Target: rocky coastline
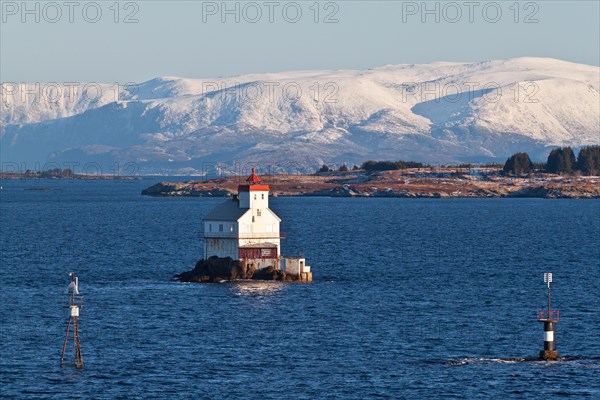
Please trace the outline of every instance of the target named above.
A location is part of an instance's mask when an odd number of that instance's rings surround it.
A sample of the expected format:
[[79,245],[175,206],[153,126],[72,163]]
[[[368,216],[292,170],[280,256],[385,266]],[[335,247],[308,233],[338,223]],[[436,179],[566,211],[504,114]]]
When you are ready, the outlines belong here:
[[298,282],[302,281],[301,276],[287,273],[284,271],[276,269],[271,266],[266,268],[256,269],[250,264],[246,264],[239,260],[234,260],[230,258],[221,258],[214,256],[206,260],[202,259],[197,262],[194,269],[175,275],[175,278],[181,282],[196,283],[219,283],[228,281],[245,280],[277,281],[288,282]]
[[[363,171],[335,172],[306,175],[277,175],[265,176],[264,180],[270,185],[272,196],[380,197],[407,198],[543,198],[549,199],[568,198],[587,199],[600,198],[600,176],[565,176],[541,173],[524,176],[507,176],[494,169],[478,169],[442,168],[433,170],[416,168],[399,171],[385,171],[370,173]],[[226,178],[187,181],[183,182],[161,182],[143,190],[142,195],[173,197],[183,196],[200,197],[225,197],[234,195],[240,178],[235,176]]]

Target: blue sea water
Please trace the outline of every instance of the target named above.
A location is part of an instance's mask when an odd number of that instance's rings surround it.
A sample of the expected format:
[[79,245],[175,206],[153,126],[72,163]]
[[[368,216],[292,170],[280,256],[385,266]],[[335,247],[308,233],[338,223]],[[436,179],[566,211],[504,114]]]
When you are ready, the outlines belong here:
[[[186,284],[175,282],[172,275],[190,269],[201,255],[201,218],[223,198],[145,198],[139,192],[159,179],[137,181],[3,181],[0,196],[1,282],[0,395],[5,398],[145,398],[359,399],[600,398],[600,200],[491,199],[391,199],[273,198],[270,206],[283,220],[285,254],[304,254],[315,275],[313,284],[285,284],[273,282],[242,282],[218,284]],[[77,273],[85,303],[79,315],[84,369],[58,366],[67,320],[65,294],[70,270]],[[562,311],[556,334],[559,352],[570,359],[560,362],[509,362],[501,358],[535,357],[543,345],[543,326],[535,320],[535,311],[547,306],[543,272],[554,272],[552,306]],[[27,190],[41,185],[53,190]]]

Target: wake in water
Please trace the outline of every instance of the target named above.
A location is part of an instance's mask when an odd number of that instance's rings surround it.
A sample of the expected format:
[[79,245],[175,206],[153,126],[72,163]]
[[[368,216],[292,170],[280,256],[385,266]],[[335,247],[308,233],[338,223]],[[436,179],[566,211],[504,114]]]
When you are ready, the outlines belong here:
[[600,366],[600,357],[571,356],[562,356],[559,360],[553,361],[549,361],[538,358],[492,358],[470,357],[447,360],[443,360],[443,363],[447,365],[459,365],[476,364],[499,363],[511,363],[534,362],[539,362],[558,363],[563,362],[586,361],[592,361],[592,364]]

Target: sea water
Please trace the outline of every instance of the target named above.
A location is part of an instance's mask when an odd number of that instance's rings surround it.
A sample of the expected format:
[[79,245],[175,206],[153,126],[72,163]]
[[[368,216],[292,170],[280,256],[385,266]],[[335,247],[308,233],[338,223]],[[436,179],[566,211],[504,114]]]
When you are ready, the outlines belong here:
[[[156,198],[140,196],[141,190],[157,182],[158,178],[135,181],[3,181],[0,202],[1,223],[0,394],[6,398],[210,398],[297,399],[331,398],[350,399],[385,398],[409,399],[536,398],[599,398],[600,354],[600,200],[489,199],[271,198],[271,208],[283,219],[281,229],[288,234],[281,246],[285,255],[305,255],[314,275],[314,283],[242,282],[215,284],[182,284],[173,279],[174,274],[191,269],[202,254],[202,217],[224,198]],[[84,301],[79,320],[84,368],[58,367],[67,322],[66,293],[69,271],[77,272]],[[543,347],[543,325],[536,321],[536,311],[547,307],[543,272],[553,272],[552,307],[562,311],[556,334],[559,353],[570,358],[561,362],[517,362],[503,359],[535,357]]]

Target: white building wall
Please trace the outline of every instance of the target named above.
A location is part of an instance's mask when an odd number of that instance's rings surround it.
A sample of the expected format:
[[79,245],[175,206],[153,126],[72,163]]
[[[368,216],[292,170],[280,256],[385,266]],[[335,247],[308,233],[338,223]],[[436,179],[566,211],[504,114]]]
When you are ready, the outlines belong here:
[[238,259],[238,243],[237,239],[228,239],[204,237],[204,259],[207,259],[213,256],[222,257],[220,258],[230,257],[233,259]]
[[248,208],[265,209],[269,207],[269,203],[268,201],[269,195],[269,191],[257,191],[254,190],[250,191],[240,191],[238,194],[240,208]]
[[268,209],[254,209],[240,218],[239,223],[240,237],[239,242],[239,246],[243,246],[252,244],[267,243],[272,243],[277,245],[278,254],[281,254],[280,243],[280,235],[279,218],[273,212]]
[[295,274],[297,275],[306,272],[310,272],[310,267],[306,265],[306,262],[304,258],[281,258],[279,261],[279,269],[280,269],[288,273]]
[[246,262],[254,265],[256,269],[260,269],[265,268],[272,266],[276,269],[284,271],[291,274],[298,275],[303,273],[307,273],[311,272],[310,267],[306,265],[306,261],[305,258],[288,258],[281,257],[274,259],[247,259]]
[[212,256],[225,257],[230,257],[233,259],[238,259],[238,248],[239,244],[237,239],[238,227],[237,221],[214,221],[206,220],[204,223],[204,259],[207,259]]
[[276,214],[268,208],[269,191],[239,191],[239,208],[250,208],[245,214],[236,221],[204,220],[204,258],[206,259],[212,256],[238,258],[239,246],[264,243],[276,244],[278,255],[281,255],[280,236],[280,220]]
[[233,237],[237,234],[238,230],[238,221],[214,221],[204,220],[204,235],[218,235],[223,236],[226,234]]

